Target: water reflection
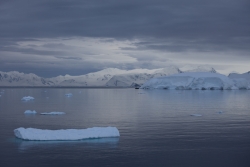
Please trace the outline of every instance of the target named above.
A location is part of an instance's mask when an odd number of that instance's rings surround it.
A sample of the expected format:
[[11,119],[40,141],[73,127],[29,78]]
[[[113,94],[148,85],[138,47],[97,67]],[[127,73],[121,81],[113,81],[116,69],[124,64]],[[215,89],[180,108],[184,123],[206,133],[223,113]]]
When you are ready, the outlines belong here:
[[113,148],[117,146],[119,141],[119,139],[118,137],[115,137],[111,138],[106,138],[88,139],[72,141],[31,141],[19,139],[16,138],[11,140],[13,142],[17,144],[18,146],[19,151],[25,151],[31,149],[37,148],[42,149],[60,146],[61,147],[76,147],[80,146],[91,147],[97,148],[95,147],[111,147]]

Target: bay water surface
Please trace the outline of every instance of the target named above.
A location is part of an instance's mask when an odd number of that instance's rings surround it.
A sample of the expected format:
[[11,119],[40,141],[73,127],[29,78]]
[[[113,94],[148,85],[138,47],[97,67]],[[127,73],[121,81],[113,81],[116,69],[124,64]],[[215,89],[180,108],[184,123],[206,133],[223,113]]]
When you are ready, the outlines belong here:
[[[62,167],[67,166],[116,166],[120,167],[147,166],[186,167],[250,167],[250,91],[244,90],[233,90],[229,91],[209,90],[204,91],[196,90],[146,90],[124,89],[113,89],[47,88],[4,88],[4,92],[0,87],[1,92],[0,103],[0,167],[30,166],[43,167],[58,166]],[[82,129],[92,127],[105,127],[114,126],[118,128],[120,133],[120,138],[110,138],[90,139],[78,141],[27,141],[15,138],[13,130],[20,127],[28,127],[44,129]],[[39,112],[63,111],[66,115],[40,115]],[[36,100],[24,102],[20,99],[25,96],[33,96]],[[37,115],[25,115],[24,110],[37,110]],[[73,93],[72,97],[66,97],[65,93]],[[197,113],[199,116],[190,116]]]

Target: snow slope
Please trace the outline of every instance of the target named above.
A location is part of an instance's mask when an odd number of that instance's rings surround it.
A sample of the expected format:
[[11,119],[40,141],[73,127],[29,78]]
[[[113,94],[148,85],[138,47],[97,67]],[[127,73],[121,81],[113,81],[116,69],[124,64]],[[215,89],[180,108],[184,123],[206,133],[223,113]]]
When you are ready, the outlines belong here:
[[[234,80],[231,79],[224,75],[216,73],[206,72],[188,72],[186,73],[182,73],[165,77],[154,78],[144,83],[141,88],[148,89],[156,88],[159,89],[184,89],[193,90],[191,89],[198,90],[205,90],[209,89],[212,90],[217,89],[221,90],[226,89],[230,90],[233,89],[249,89],[249,85],[243,85]],[[238,86],[241,85],[240,87]]]
[[50,78],[50,80],[58,86],[105,86],[106,83],[113,75],[118,74],[126,73],[127,72],[126,70],[122,70],[115,68],[109,68],[97,72],[91,73],[84,75],[76,76],[72,76],[68,75],[55,77],[54,78]]
[[29,128],[26,129],[22,127],[21,127],[14,130],[14,133],[16,137],[21,139],[28,140],[80,140],[89,138],[93,138],[112,137],[119,137],[120,135],[118,129],[115,127],[96,127],[84,129],[71,129],[51,130],[45,130],[41,129]]

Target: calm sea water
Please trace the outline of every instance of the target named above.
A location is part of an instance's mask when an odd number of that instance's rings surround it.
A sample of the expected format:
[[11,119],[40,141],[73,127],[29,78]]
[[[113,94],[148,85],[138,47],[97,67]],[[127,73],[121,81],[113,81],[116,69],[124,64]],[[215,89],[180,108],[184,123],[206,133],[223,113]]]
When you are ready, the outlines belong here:
[[[0,98],[0,167],[23,166],[27,167],[32,166],[40,167],[59,166],[117,166],[121,167],[146,166],[191,167],[250,167],[250,91],[202,91],[148,90],[120,89],[22,89],[6,89]],[[28,127],[46,129],[60,129],[97,127],[95,126],[116,126],[120,132],[120,138],[93,139],[72,142],[62,141],[25,141],[15,138],[13,130],[19,127]],[[49,116],[39,115],[40,112],[49,112],[58,111],[66,112],[66,115]],[[28,95],[35,97],[35,101],[22,102],[21,98]],[[24,110],[36,110],[39,114],[28,116],[24,115]],[[65,97],[65,93],[73,93],[72,98]],[[192,114],[202,114],[198,117],[190,116]]]

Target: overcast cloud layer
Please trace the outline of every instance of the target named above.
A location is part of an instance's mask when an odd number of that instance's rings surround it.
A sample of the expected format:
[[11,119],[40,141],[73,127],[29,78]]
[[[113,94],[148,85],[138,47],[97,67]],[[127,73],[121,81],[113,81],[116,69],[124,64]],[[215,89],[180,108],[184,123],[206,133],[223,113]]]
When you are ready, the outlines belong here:
[[156,68],[163,67],[169,64],[183,65],[188,64],[208,64],[225,73],[232,71],[245,72],[250,70],[250,0],[212,0],[208,1],[194,0],[128,0],[124,1],[112,0],[70,1],[60,0],[56,1],[48,0],[35,1],[31,0],[14,1],[8,0],[0,0],[0,71],[7,71],[16,70],[27,73],[31,72],[46,77],[69,74],[77,75],[99,70],[110,67],[115,67],[124,69],[143,68]]

